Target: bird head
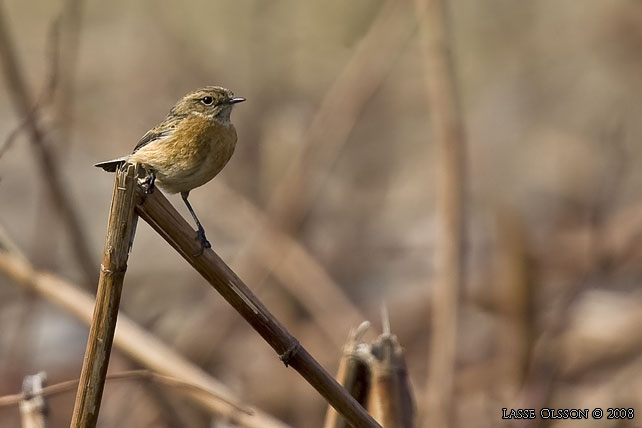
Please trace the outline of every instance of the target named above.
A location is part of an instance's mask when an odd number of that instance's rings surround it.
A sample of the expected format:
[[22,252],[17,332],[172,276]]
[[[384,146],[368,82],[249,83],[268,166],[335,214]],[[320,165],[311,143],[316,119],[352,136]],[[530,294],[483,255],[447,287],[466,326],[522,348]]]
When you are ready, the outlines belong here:
[[197,114],[202,115],[210,119],[215,119],[224,122],[230,121],[230,114],[234,104],[245,101],[245,98],[239,97],[235,97],[232,91],[218,86],[208,86],[192,92],[188,94],[175,104],[170,113],[174,115],[182,115]]

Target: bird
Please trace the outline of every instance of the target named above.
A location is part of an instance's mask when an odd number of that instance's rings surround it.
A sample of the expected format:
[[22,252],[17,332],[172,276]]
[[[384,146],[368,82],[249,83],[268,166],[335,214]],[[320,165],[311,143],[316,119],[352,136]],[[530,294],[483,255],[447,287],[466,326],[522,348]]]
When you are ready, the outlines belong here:
[[218,86],[207,86],[188,93],[173,106],[165,119],[142,136],[131,154],[115,159],[97,163],[95,166],[109,172],[114,172],[126,163],[141,164],[149,173],[149,191],[157,185],[171,194],[180,193],[183,200],[197,226],[197,238],[201,244],[200,254],[211,245],[206,237],[204,229],[188,199],[190,191],[205,184],[215,177],[225,166],[231,158],[237,143],[237,133],[230,117],[234,105],[247,99],[235,96],[229,89]]

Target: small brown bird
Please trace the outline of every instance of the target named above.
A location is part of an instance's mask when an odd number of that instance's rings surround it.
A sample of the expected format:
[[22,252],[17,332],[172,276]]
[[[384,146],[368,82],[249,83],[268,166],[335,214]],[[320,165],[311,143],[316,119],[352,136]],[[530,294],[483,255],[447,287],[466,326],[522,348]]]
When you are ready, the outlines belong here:
[[211,247],[205,236],[204,230],[188,200],[189,191],[206,183],[219,173],[231,158],[237,142],[236,129],[229,119],[234,104],[245,101],[245,98],[235,96],[230,90],[216,86],[208,86],[189,93],[173,106],[165,120],[142,137],[130,155],[116,159],[99,163],[94,165],[110,172],[114,172],[125,163],[141,163],[149,172],[151,177],[150,188],[156,183],[170,193],[180,193],[198,228],[197,238],[201,241],[202,246],[201,251]]

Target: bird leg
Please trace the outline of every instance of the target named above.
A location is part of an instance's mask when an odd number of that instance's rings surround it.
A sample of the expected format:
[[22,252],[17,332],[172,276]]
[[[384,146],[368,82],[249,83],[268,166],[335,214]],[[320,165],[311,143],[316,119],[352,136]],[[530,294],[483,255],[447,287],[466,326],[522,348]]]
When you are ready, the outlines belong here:
[[198,231],[197,232],[197,239],[199,239],[201,243],[201,248],[200,252],[195,256],[197,256],[202,254],[206,248],[211,248],[211,244],[206,238],[204,229],[201,224],[196,215],[188,200],[189,192],[181,192],[181,196],[193,218],[196,223]]

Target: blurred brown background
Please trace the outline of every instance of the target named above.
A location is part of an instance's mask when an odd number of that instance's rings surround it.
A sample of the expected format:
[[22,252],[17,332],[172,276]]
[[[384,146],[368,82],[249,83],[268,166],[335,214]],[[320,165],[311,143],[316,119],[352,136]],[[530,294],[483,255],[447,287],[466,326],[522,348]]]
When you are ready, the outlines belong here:
[[[414,3],[400,1],[388,11],[383,0],[306,2],[287,0],[87,2],[5,0],[0,4],[33,97],[37,99],[52,72],[51,24],[60,16],[56,88],[46,94],[41,121],[86,234],[96,268],[100,259],[114,178],[91,165],[130,152],[140,136],[162,119],[176,100],[200,85],[223,85],[249,100],[233,110],[240,141],[232,161],[214,181],[192,192],[191,200],[217,253],[235,268],[271,310],[330,372],[335,372],[347,331],[361,321],[353,312],[338,311],[326,292],[315,294],[315,277],[301,267],[296,293],[280,274],[265,274],[263,255],[246,256],[261,212],[272,212],[285,230],[322,266],[355,307],[373,322],[373,333],[381,332],[379,309],[383,301],[389,308],[392,329],[404,347],[420,423],[425,401],[430,326],[428,313],[434,254],[434,162],[423,58]],[[542,0],[534,2],[456,0],[449,3],[457,78],[467,137],[467,194],[466,283],[460,299],[453,427],[492,427],[501,423],[501,407],[632,407],[642,413],[641,305],[642,159],[642,3],[637,0]],[[325,402],[296,373],[282,366],[275,354],[170,247],[143,222],[139,222],[122,298],[122,311],[220,380],[249,403],[296,427],[321,427]],[[45,369],[51,383],[78,377],[88,329],[58,307],[29,293],[0,273],[0,395],[19,392],[23,376]],[[36,266],[81,284],[84,280],[64,228],[52,205],[27,136],[22,133],[0,158],[0,223]],[[99,423],[101,427],[176,427],[164,408],[175,406],[197,426],[216,426],[207,414],[170,391],[153,392],[135,382],[107,383]],[[288,207],[268,207],[289,166],[303,152],[303,175]],[[21,122],[12,107],[5,73],[0,80],[0,145]],[[73,405],[74,392],[50,398],[51,427],[67,426]],[[0,426],[20,426],[16,406],[0,408]],[[115,349],[109,370],[116,371],[138,367]],[[288,252],[276,245],[270,259],[276,270],[285,269]],[[187,219],[188,213],[177,196],[170,199]],[[607,421],[587,421],[582,426],[607,426]],[[576,421],[554,421],[553,426],[575,426]],[[626,420],[617,426],[638,426]]]

